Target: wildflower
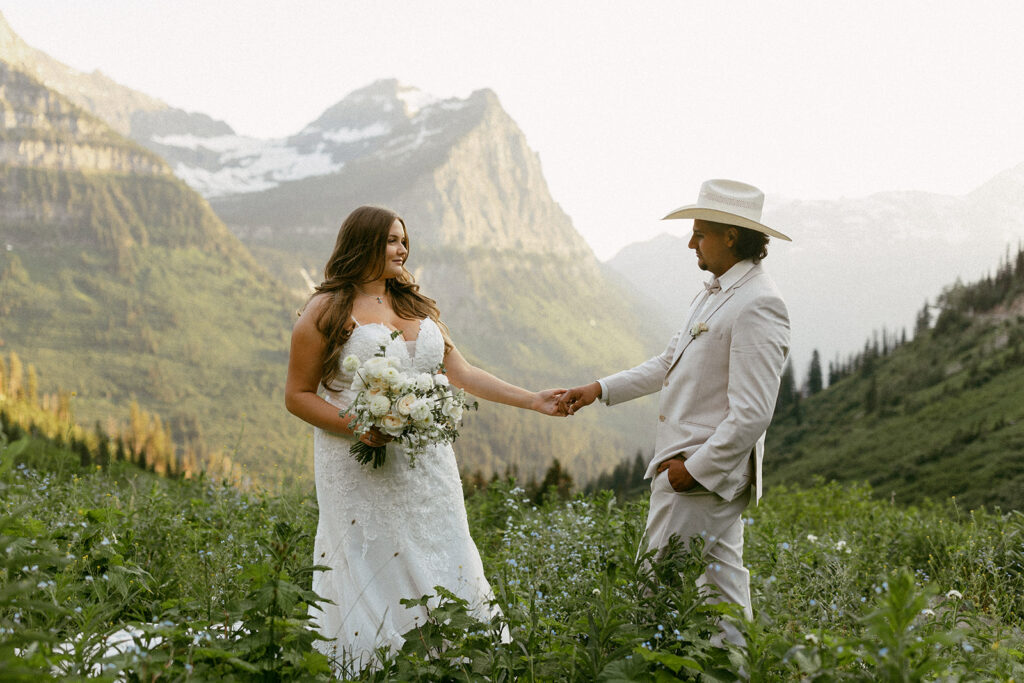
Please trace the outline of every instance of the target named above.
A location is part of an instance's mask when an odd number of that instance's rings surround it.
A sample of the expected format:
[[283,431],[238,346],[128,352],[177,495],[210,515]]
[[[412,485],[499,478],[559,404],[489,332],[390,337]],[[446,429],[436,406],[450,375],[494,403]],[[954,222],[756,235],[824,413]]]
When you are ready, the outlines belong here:
[[594,588],[592,592],[593,595],[595,596],[599,596],[601,593],[600,589],[596,588]]
[[925,616],[935,616],[935,612],[932,609],[928,608],[924,608],[926,609],[922,609],[921,614]]
[[884,657],[888,654],[888,648],[884,647],[878,651],[879,656]]
[[962,599],[963,597],[962,593],[954,589],[952,589],[946,593],[946,598],[957,599]]
[[812,598],[809,602],[810,606],[814,607],[815,606],[817,605],[817,601],[816,600]]
[[782,549],[785,550],[789,550],[790,548],[790,544],[787,542],[783,542],[781,545]]
[[817,542],[818,538],[816,535],[812,534],[808,534],[806,538],[809,542],[813,543]]
[[805,640],[815,645],[819,645],[819,640],[816,634],[810,633],[805,635]]
[[969,643],[969,642],[965,641],[962,643],[962,647],[965,652],[969,653],[973,652],[975,648]]

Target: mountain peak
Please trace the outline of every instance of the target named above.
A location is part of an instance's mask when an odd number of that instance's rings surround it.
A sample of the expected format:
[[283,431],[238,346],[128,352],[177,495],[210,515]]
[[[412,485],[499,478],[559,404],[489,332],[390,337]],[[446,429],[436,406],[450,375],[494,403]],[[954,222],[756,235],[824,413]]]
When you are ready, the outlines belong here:
[[377,80],[348,94],[344,98],[324,112],[320,117],[305,128],[303,133],[321,130],[332,130],[342,126],[347,128],[362,127],[380,124],[390,127],[405,124],[426,108],[440,101],[437,97],[392,78]]
[[14,66],[18,66],[25,62],[32,54],[35,51],[25,43],[14,31],[0,11],[0,60],[6,61]]

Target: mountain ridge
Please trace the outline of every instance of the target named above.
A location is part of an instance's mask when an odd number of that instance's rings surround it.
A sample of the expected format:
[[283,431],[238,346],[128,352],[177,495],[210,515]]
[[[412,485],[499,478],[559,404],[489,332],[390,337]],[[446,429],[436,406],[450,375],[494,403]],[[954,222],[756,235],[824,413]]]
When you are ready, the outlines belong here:
[[[207,202],[182,183],[155,154],[126,139],[33,78],[0,61],[2,140],[41,140],[59,157],[87,144],[127,150],[149,161],[153,169],[111,167],[100,155],[47,165],[30,154],[17,158],[18,163],[0,165],[0,345],[33,359],[46,383],[41,390],[75,390],[74,414],[83,422],[125,420],[132,401],[167,418],[179,444],[191,444],[198,453],[227,452],[248,434],[247,473],[269,483],[282,479],[272,463],[305,462],[290,444],[299,441],[298,429],[285,414],[278,376],[286,357],[287,329],[293,305],[280,287],[216,217]],[[245,395],[250,417],[233,405],[239,391]]]
[[[514,382],[534,388],[574,384],[645,359],[666,334],[642,334],[658,322],[644,319],[630,292],[599,263],[547,189],[537,156],[491,90],[482,90],[463,100],[437,100],[390,80],[366,86],[385,90],[393,113],[403,125],[387,135],[364,135],[367,122],[381,119],[372,110],[366,119],[346,125],[337,106],[316,126],[307,125],[296,144],[345,166],[339,171],[284,181],[270,189],[214,199],[213,206],[258,262],[289,284],[294,311],[329,253],[339,222],[356,205],[369,202],[390,204],[404,214],[410,225],[414,252],[410,264],[427,293],[438,300],[463,353],[474,362]],[[204,397],[180,384],[184,377],[198,386],[214,381],[218,392],[239,379],[228,380],[223,372],[234,372],[263,397],[278,394],[281,379],[269,368],[283,361],[287,347],[288,318],[256,323],[261,361],[252,368],[243,365],[244,352],[233,358],[185,333],[181,342],[170,337],[180,326],[195,327],[194,312],[152,306],[159,319],[129,301],[128,291],[111,292],[95,270],[85,275],[68,270],[60,275],[61,288],[32,297],[46,259],[40,256],[4,270],[10,283],[24,270],[29,280],[15,283],[21,300],[52,307],[62,295],[80,301],[81,313],[102,311],[101,291],[130,310],[129,320],[142,320],[143,328],[122,355],[91,352],[98,366],[124,377],[128,360],[171,352],[173,357],[157,361],[139,401],[165,415],[167,405],[215,414],[221,439],[233,430],[223,422],[233,413],[249,437],[254,419],[226,404],[212,408]],[[490,405],[468,419],[458,451],[466,453],[462,467],[491,474],[514,468],[523,476],[538,475],[555,456],[583,480],[649,447],[653,402],[642,402],[603,414],[596,411],[561,423]],[[169,248],[158,257],[138,234],[118,265],[105,265],[87,253],[47,257],[88,269],[96,266],[153,286],[175,287],[176,269],[201,256]],[[240,289],[227,281],[239,276],[229,267],[210,285],[193,279],[185,301],[197,296],[194,308],[213,320],[214,289]],[[261,452],[283,447],[295,463],[308,462],[298,421],[280,427]],[[23,322],[20,344],[31,334],[66,332],[46,327],[62,320],[51,310]],[[59,386],[77,386],[68,372],[51,372],[55,349],[30,354]],[[117,314],[105,321],[107,332],[89,331],[106,345],[120,336]],[[93,378],[111,411],[118,392],[107,378]],[[199,382],[180,360],[202,363],[208,376]],[[219,331],[211,334],[226,348],[245,344]],[[114,185],[94,195],[113,208]],[[76,348],[86,350],[89,344],[79,336]],[[140,221],[123,221],[134,230]],[[10,257],[26,256],[21,247]],[[280,223],[267,225],[271,213]],[[216,167],[219,158],[203,157]]]

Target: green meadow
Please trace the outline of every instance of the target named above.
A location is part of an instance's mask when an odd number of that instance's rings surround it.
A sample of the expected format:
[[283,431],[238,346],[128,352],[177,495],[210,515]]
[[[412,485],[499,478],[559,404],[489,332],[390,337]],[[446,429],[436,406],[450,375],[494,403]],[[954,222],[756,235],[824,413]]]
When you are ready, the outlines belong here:
[[[637,554],[645,519],[646,499],[618,500],[608,491],[566,498],[542,491],[532,497],[512,482],[499,480],[467,494],[468,518],[503,615],[490,623],[474,622],[458,599],[443,596],[427,625],[409,635],[401,652],[381,652],[375,668],[344,673],[349,680],[492,681],[841,680],[1021,680],[1024,674],[1024,514],[965,509],[952,500],[904,506],[877,499],[866,486],[815,483],[805,488],[774,487],[744,518],[756,617],[753,622],[736,621],[749,642],[746,650],[713,647],[717,619],[738,619],[733,610],[707,603],[692,583],[702,569],[695,556],[677,548],[658,559]],[[317,599],[309,590],[317,511],[312,489],[298,489],[275,494],[250,492],[206,478],[161,477],[126,462],[84,466],[75,452],[7,425],[0,463],[0,680],[96,678],[103,680],[331,680],[330,663],[313,649],[306,606]],[[111,634],[132,634],[118,649],[110,649]],[[506,628],[512,641],[500,642]]]

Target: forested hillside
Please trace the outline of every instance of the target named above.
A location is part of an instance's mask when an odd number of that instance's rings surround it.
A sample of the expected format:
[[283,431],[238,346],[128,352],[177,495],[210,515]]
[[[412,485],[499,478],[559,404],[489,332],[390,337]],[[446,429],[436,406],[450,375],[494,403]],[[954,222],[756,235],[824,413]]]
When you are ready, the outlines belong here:
[[39,369],[41,393],[76,392],[72,406],[77,423],[86,424],[129,421],[132,403],[161,416],[180,454],[190,449],[203,455],[244,448],[251,475],[271,483],[287,472],[302,474],[308,453],[299,424],[284,411],[281,386],[294,303],[215,216],[204,200],[179,181],[158,156],[114,132],[105,124],[30,77],[0,62],[0,107],[5,112],[0,137],[0,347],[29,359]]
[[953,496],[966,508],[989,507],[1024,509],[1024,249],[1007,257],[991,275],[971,284],[956,283],[946,288],[933,304],[925,304],[914,323],[913,333],[885,331],[875,334],[855,356],[830,362],[826,375],[828,388],[813,380],[813,366],[803,391],[794,386],[791,367],[784,378],[775,419],[767,437],[766,479],[769,484],[792,483],[808,484],[817,476],[846,482],[862,480],[870,482],[876,493],[902,503],[918,502],[925,498],[942,499]]

